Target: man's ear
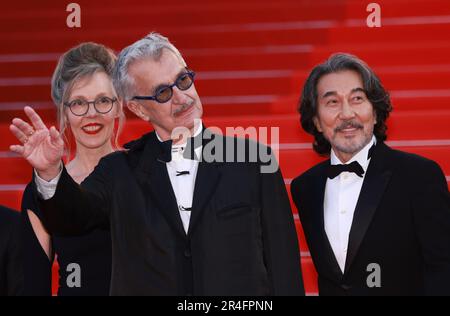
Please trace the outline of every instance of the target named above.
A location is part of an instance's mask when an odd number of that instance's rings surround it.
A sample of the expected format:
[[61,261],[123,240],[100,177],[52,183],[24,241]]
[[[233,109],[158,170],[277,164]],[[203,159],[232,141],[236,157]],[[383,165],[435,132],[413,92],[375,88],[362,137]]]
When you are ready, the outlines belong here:
[[320,123],[317,117],[318,116],[314,116],[313,118],[313,122],[317,130],[322,133],[323,131],[321,127]]
[[122,112],[123,112],[123,100],[119,98],[117,98],[116,105],[117,103],[116,111],[115,118],[119,118],[120,117]]
[[143,120],[145,121],[149,121],[149,117],[144,111],[143,106],[139,103],[133,100],[131,100],[127,102],[127,106],[131,112],[132,112],[137,116]]

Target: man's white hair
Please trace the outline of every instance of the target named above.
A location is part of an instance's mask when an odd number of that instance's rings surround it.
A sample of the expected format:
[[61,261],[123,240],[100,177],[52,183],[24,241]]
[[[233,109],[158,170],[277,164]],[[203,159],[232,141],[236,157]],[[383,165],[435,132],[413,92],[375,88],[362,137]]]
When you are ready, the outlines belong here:
[[120,53],[113,72],[113,80],[114,86],[120,98],[122,98],[124,102],[128,102],[137,93],[134,78],[130,77],[128,73],[129,66],[135,61],[144,58],[152,57],[154,60],[158,60],[162,56],[163,49],[167,49],[174,53],[175,55],[180,61],[184,67],[186,67],[186,63],[178,50],[167,38],[156,32],[152,32],[143,38],[137,41],[131,45],[123,49]]

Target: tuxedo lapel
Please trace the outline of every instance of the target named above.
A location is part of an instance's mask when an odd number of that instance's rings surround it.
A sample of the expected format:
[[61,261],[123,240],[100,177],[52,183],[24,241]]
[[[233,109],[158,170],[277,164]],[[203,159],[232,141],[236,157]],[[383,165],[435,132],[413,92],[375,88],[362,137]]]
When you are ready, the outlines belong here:
[[167,150],[164,148],[167,144],[159,142],[154,131],[148,135],[146,142],[143,145],[143,153],[140,157],[134,171],[137,179],[145,195],[150,194],[150,198],[154,201],[158,208],[169,224],[181,237],[187,237],[180,217],[175,195],[170,181],[165,162],[167,159]]
[[325,231],[324,218],[324,198],[327,178],[326,171],[331,162],[328,160],[322,164],[316,175],[312,177],[314,182],[312,186],[314,190],[312,194],[313,215],[312,219],[313,223],[311,233],[314,237],[316,246],[318,247],[317,252],[323,254],[323,256],[320,260],[323,264],[323,268],[322,270],[328,273],[327,277],[331,279],[340,280],[343,276]]
[[208,202],[215,191],[217,187],[217,184],[220,178],[220,173],[218,167],[216,163],[212,163],[200,162],[199,165],[195,182],[195,186],[193,198],[193,202],[191,218],[188,232],[191,234],[199,220]]
[[180,216],[177,201],[170,181],[165,162],[157,160],[152,162],[152,169],[149,178],[148,188],[150,188],[151,198],[155,201],[162,213],[169,223],[182,237],[186,237],[186,233]]
[[349,237],[348,249],[345,269],[345,273],[347,273],[351,266],[356,256],[365,235],[383,195],[392,174],[392,170],[388,168],[388,163],[387,165],[389,150],[390,150],[384,143],[379,142],[375,149],[368,167],[355,210]]
[[[195,183],[193,198],[192,212],[188,232],[190,235],[195,228],[203,212],[216,189],[221,176],[220,171],[220,162],[210,162],[204,161],[202,153],[202,159],[199,163]],[[209,143],[212,139],[203,138],[202,151],[205,149],[205,145]],[[206,130],[204,128],[203,134]],[[221,137],[216,135],[215,137]]]

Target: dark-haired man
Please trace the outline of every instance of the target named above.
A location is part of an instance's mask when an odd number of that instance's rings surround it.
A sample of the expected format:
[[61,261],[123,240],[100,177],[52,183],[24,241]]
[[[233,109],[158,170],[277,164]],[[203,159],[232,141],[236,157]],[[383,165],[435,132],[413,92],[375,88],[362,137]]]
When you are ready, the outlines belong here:
[[414,155],[391,149],[383,142],[386,138],[386,120],[392,108],[389,97],[377,76],[364,62],[349,54],[336,54],[313,69],[305,84],[299,107],[302,127],[315,137],[314,150],[321,155],[327,155],[331,158],[315,166],[294,180],[291,186],[292,195],[298,210],[313,260],[319,276],[319,295],[399,295],[450,294],[450,198],[445,177],[439,166],[433,161]]

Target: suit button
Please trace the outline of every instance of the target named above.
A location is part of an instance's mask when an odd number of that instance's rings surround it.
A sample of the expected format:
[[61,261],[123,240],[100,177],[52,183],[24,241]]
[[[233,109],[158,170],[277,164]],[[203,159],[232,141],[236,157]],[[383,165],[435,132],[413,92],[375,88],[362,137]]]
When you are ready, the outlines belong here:
[[190,258],[191,256],[191,250],[189,249],[185,249],[184,254],[184,255],[186,258]]

